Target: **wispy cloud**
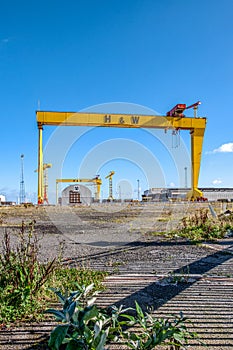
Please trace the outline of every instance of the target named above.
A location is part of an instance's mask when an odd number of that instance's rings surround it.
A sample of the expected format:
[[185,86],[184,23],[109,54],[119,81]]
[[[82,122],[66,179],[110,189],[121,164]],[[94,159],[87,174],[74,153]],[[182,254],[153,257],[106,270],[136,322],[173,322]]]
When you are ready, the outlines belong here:
[[222,183],[222,180],[218,178],[218,179],[213,180],[212,183],[214,185],[218,185]]
[[6,37],[4,38],[0,38],[0,45],[3,46],[7,45],[11,40],[11,38],[10,37]]
[[224,153],[233,153],[233,142],[229,142],[229,143],[222,144],[221,146],[217,148],[212,151],[207,151],[206,154]]

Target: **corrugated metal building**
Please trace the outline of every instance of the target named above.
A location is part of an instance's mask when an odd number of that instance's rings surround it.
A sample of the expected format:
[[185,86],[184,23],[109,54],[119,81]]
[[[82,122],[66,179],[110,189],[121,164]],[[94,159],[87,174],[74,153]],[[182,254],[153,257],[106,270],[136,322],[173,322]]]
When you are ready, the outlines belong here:
[[75,184],[77,185],[71,185],[67,187],[62,191],[61,204],[61,205],[65,206],[70,205],[79,205],[77,204],[89,205],[93,202],[94,198],[92,197],[92,193],[90,189],[87,187],[83,185],[79,185]]

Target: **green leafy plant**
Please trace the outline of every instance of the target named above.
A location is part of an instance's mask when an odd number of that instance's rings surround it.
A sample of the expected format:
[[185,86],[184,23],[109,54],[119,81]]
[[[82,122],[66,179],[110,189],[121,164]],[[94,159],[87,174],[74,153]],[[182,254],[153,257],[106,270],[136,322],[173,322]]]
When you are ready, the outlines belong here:
[[12,246],[9,233],[5,230],[3,241],[3,252],[0,258],[0,300],[1,304],[0,319],[1,322],[13,321],[25,315],[25,311],[27,308],[30,313],[39,306],[38,302],[36,298],[42,286],[45,284],[55,267],[55,259],[48,263],[42,264],[38,261],[39,241],[38,237],[34,231],[34,221],[26,225],[23,221],[18,236],[18,242],[15,247]]
[[177,349],[184,348],[190,338],[197,338],[197,334],[188,330],[186,324],[188,320],[183,316],[182,311],[179,316],[174,317],[173,321],[163,318],[157,318],[148,313],[144,313],[141,308],[137,302],[135,302],[136,308],[136,316],[128,315],[123,316],[127,317],[130,325],[134,325],[138,324],[141,329],[141,333],[135,333],[131,331],[126,331],[122,333],[123,337],[126,341],[125,344],[129,346],[129,348],[137,350],[150,350],[155,349],[159,345],[170,345],[170,349]]
[[[58,326],[54,328],[50,335],[49,346],[52,350],[64,349],[69,350],[76,349],[81,350],[104,350],[106,345],[112,341],[126,345],[128,348],[138,350],[150,350],[154,349],[159,345],[165,345],[174,350],[184,348],[190,338],[197,338],[197,334],[188,330],[186,323],[189,321],[181,314],[172,320],[161,318],[157,318],[148,313],[144,313],[138,303],[135,301],[136,309],[130,308],[124,309],[121,305],[118,309],[115,305],[109,310],[99,308],[94,304],[96,298],[97,292],[92,293],[93,284],[86,287],[78,285],[78,290],[69,294],[62,295],[59,290],[53,289],[62,305],[62,309],[58,310],[49,308],[46,312],[54,315],[59,322]],[[140,331],[134,332],[131,327],[139,326]],[[130,314],[126,312],[130,310]]]
[[182,268],[180,269],[179,273],[170,272],[168,275],[168,277],[166,279],[167,282],[172,284],[187,283],[188,283],[194,279],[190,278],[190,272],[189,267],[188,265],[186,269]]
[[[106,313],[94,304],[97,292],[92,293],[94,285],[92,284],[86,287],[78,285],[77,284],[78,290],[73,292],[69,295],[62,295],[60,291],[55,289],[52,289],[57,296],[63,307],[61,310],[49,309],[46,312],[54,315],[58,321],[62,322],[51,333],[49,341],[49,347],[53,350],[59,350],[62,344],[66,344],[66,350],[78,349],[99,350],[103,350],[110,330],[111,317]],[[91,297],[89,296],[91,292]]]
[[107,273],[103,271],[95,271],[88,269],[71,268],[63,266],[59,258],[43,263],[39,262],[40,248],[40,241],[38,236],[34,229],[35,220],[28,224],[22,223],[20,230],[17,237],[17,243],[11,241],[11,237],[9,232],[5,231],[2,243],[3,247],[3,252],[0,256],[0,323],[6,324],[33,319],[40,319],[42,312],[52,300],[54,302],[54,294],[48,291],[48,286],[56,286],[62,290],[69,289],[74,289],[77,283],[88,285],[93,282],[94,284],[93,290],[97,289],[102,291],[103,287],[102,282]]
[[224,238],[228,231],[233,229],[233,220],[232,216],[215,218],[210,218],[207,209],[201,209],[192,215],[188,217],[184,217],[181,221],[180,228],[167,234],[171,237],[176,237],[174,236],[184,237],[194,242],[199,242],[205,240],[214,240]]
[[77,282],[79,286],[80,285],[85,285],[94,284],[92,291],[100,291],[104,289],[102,282],[104,278],[109,274],[104,271],[92,270],[84,267],[80,268],[76,268],[67,266],[63,266],[62,264],[57,264],[57,265],[43,289],[43,294],[47,296],[50,300],[55,294],[49,289],[49,285],[55,288],[65,294],[66,290],[74,290],[77,286]]

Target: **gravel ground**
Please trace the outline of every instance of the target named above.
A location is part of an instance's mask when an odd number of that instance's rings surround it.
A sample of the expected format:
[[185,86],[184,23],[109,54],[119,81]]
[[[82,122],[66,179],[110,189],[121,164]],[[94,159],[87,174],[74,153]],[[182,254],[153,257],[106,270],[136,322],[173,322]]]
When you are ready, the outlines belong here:
[[[41,262],[59,255],[62,246],[63,263],[72,266],[82,266],[109,271],[111,275],[106,280],[107,291],[99,298],[99,304],[104,306],[115,304],[133,305],[136,299],[145,309],[149,306],[154,309],[155,314],[166,315],[183,310],[197,326],[198,331],[206,342],[209,349],[223,350],[233,349],[233,338],[232,334],[233,324],[233,243],[231,238],[220,241],[214,244],[207,242],[201,245],[192,245],[183,240],[167,240],[163,233],[177,226],[181,218],[202,207],[208,208],[208,204],[157,203],[144,205],[102,205],[89,207],[65,208],[50,207],[16,208],[6,208],[0,207],[0,241],[6,229],[10,233],[12,242],[17,242],[17,234],[23,219],[26,224],[35,220],[35,231],[40,238],[41,252],[40,256]],[[45,340],[53,325],[50,321],[39,324],[31,324],[0,331],[0,350],[47,349]],[[196,344],[190,344],[189,349],[203,349]],[[218,214],[221,210],[221,207],[218,202],[214,208]],[[161,232],[160,236],[153,236],[151,232]],[[121,349],[113,346],[112,349]]]
[[150,232],[165,232],[177,227],[181,218],[201,207],[209,208],[207,204],[196,203],[161,203],[140,205],[124,204],[112,204],[102,205],[94,205],[91,207],[57,207],[53,206],[35,207],[23,208],[25,207],[0,207],[0,239],[3,234],[5,229],[12,234],[12,242],[16,242],[19,229],[23,221],[27,224],[33,221],[35,222],[35,231],[40,238],[41,250],[41,259],[46,260],[58,256],[62,244],[64,258],[76,258],[100,252],[107,249],[114,249],[125,246],[137,241],[147,241],[151,239]]

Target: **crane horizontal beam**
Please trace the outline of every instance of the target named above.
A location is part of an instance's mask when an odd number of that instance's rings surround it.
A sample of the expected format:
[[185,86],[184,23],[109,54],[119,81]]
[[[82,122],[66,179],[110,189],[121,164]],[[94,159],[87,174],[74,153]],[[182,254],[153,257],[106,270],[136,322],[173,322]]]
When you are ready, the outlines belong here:
[[105,179],[109,178],[113,178],[112,177],[115,173],[116,172],[112,171],[105,177]]
[[78,179],[56,179],[56,183],[60,182],[69,183],[84,182],[92,182],[100,184],[102,184],[102,180],[97,178],[96,180],[96,178],[92,179],[82,179],[76,178]]
[[36,113],[38,126],[49,125],[74,126],[91,126],[131,128],[156,128],[167,129],[171,128],[189,130],[196,128],[205,129],[206,123],[206,118],[177,117],[166,116],[148,115],[117,114],[92,113],[74,112],[57,112],[37,111]]

